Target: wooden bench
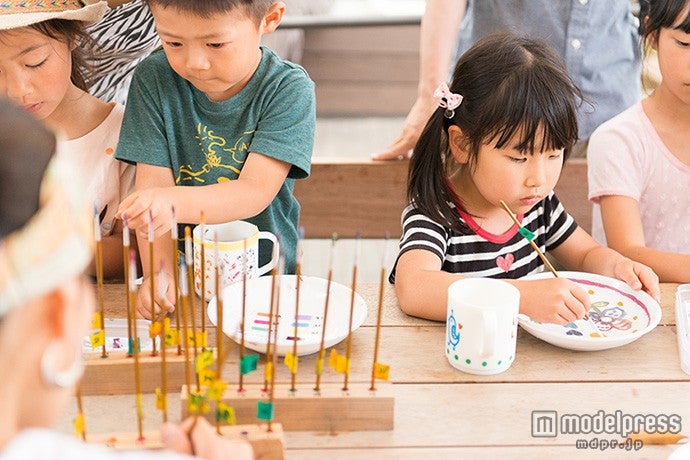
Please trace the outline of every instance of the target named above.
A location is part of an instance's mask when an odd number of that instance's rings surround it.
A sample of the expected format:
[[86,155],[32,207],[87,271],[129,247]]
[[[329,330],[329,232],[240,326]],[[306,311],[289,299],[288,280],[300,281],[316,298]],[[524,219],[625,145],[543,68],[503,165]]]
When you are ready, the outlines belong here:
[[[363,238],[382,238],[389,231],[391,238],[399,238],[401,233],[400,219],[402,210],[406,204],[406,186],[408,161],[381,162],[356,158],[317,158],[313,159],[311,176],[306,180],[295,181],[295,194],[302,207],[301,220],[307,238],[329,238],[335,230],[341,238],[353,238],[359,229]],[[589,232],[591,228],[591,205],[587,199],[587,168],[586,159],[568,159],[556,188],[559,199],[582,228]]]

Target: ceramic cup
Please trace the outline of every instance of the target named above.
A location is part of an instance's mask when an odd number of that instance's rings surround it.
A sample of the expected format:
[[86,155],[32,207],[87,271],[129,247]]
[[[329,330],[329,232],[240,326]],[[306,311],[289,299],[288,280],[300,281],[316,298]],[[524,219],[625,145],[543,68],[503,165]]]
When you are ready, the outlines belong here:
[[509,368],[515,357],[520,292],[516,287],[504,281],[488,278],[466,278],[456,281],[448,287],[448,295],[445,349],[447,358],[452,366],[466,373],[485,375],[501,373]]
[[[205,287],[205,300],[210,300],[215,294],[216,261],[215,250],[215,236],[218,235],[218,256],[223,266],[221,280],[223,286],[242,280],[243,269],[245,265],[243,257],[246,240],[246,270],[248,279],[256,278],[270,271],[278,262],[277,239],[272,233],[258,230],[255,225],[244,221],[233,221],[224,224],[204,225],[204,235]],[[197,225],[193,231],[194,285],[197,295],[201,296],[201,225]],[[272,260],[263,266],[258,267],[259,253],[259,239],[267,239],[273,243]]]

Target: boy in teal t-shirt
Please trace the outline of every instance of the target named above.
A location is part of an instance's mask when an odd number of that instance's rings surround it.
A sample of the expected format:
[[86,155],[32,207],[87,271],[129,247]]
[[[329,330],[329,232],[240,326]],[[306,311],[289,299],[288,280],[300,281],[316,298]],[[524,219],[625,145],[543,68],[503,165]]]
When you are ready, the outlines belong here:
[[[190,2],[186,0],[148,0],[164,48],[137,65],[130,88],[116,158],[137,164],[135,192],[122,202],[119,212],[137,232],[145,279],[139,296],[139,310],[146,318],[151,315],[149,292],[149,256],[147,235],[151,211],[156,235],[155,252],[157,271],[161,258],[169,283],[165,310],[174,304],[172,272],[174,266],[168,238],[159,238],[171,230],[173,206],[179,223],[198,224],[203,210],[207,224],[243,219],[279,236],[288,272],[294,270],[299,206],[292,192],[294,181],[309,175],[315,123],[315,100],[313,83],[301,67],[283,60],[260,44],[261,36],[276,29],[284,12],[285,4],[271,0],[219,0],[212,2]],[[271,255],[267,247],[260,253],[262,265]]]

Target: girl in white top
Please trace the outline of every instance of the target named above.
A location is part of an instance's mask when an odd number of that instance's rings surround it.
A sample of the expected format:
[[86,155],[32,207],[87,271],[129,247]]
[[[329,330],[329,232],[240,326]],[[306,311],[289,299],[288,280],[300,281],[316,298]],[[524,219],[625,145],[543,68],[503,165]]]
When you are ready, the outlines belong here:
[[[122,253],[122,224],[114,218],[120,202],[132,189],[134,178],[134,167],[115,160],[113,154],[117,145],[123,112],[122,105],[104,102],[88,93],[83,51],[90,39],[83,27],[100,19],[108,8],[106,2],[70,0],[55,6],[53,2],[36,2],[10,1],[5,8],[0,9],[0,94],[47,124],[61,134],[60,148],[69,158],[75,176],[81,178],[86,185],[85,196],[96,205],[100,216],[103,245],[104,277],[108,278],[121,277],[123,269]],[[96,271],[92,266],[91,275]]]
[[599,127],[591,137],[588,153],[589,177],[589,198],[594,203],[593,222],[593,235],[601,242],[629,257],[651,267],[663,282],[690,282],[690,69],[690,1],[657,0],[650,2],[643,37],[646,44],[657,51],[662,80],[657,89],[647,98]]

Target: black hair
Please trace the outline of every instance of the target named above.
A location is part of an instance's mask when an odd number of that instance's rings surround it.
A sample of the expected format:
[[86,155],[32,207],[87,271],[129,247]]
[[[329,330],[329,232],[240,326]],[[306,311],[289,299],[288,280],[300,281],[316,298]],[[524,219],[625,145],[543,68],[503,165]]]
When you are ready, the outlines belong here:
[[641,16],[645,19],[642,23],[642,36],[643,42],[650,38],[657,40],[661,29],[664,28],[674,28],[686,33],[690,34],[690,12],[686,13],[685,17],[676,27],[675,25],[678,21],[680,14],[687,8],[689,4],[688,0],[649,0],[643,7]]
[[582,94],[569,76],[560,57],[547,43],[508,33],[496,33],[484,37],[460,57],[454,71],[450,91],[463,96],[462,102],[451,118],[445,117],[445,108],[438,108],[427,123],[413,151],[408,178],[408,199],[415,203],[420,212],[442,225],[463,231],[466,227],[456,212],[445,204],[456,200],[447,179],[456,167],[448,145],[448,128],[454,124],[461,129],[469,159],[467,167],[474,168],[481,145],[493,143],[496,148],[503,148],[512,140],[517,141],[517,149],[533,154],[537,150],[565,149],[565,158],[578,138],[577,109],[583,100]]
[[4,98],[0,98],[0,239],[24,226],[39,209],[39,197],[40,185],[46,168],[55,150],[56,144],[55,136],[42,124],[23,110],[15,106]]
[[165,8],[172,7],[181,11],[188,12],[203,18],[209,18],[218,13],[228,13],[240,7],[243,8],[249,17],[259,23],[266,14],[269,8],[277,0],[145,0],[149,6],[156,5]]

